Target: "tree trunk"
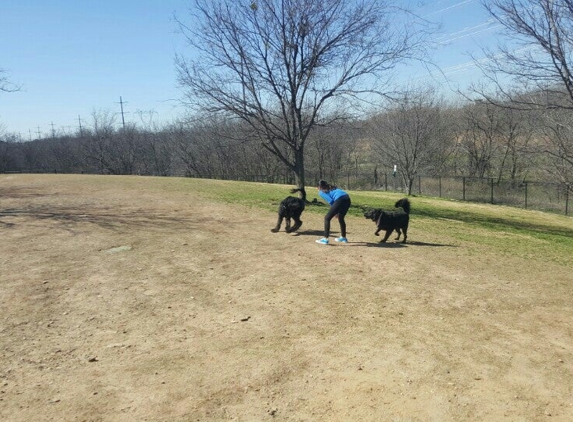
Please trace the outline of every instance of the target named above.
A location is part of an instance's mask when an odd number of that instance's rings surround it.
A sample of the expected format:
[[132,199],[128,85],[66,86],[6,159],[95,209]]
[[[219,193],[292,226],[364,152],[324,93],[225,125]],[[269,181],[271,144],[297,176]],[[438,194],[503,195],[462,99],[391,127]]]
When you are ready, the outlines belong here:
[[295,174],[296,185],[298,189],[301,189],[300,194],[301,192],[301,198],[306,202],[305,180],[304,157],[303,147],[302,146],[294,150],[295,153],[293,170]]
[[409,197],[411,195],[413,188],[414,180],[415,180],[414,176],[411,176],[407,174],[403,174],[402,178],[404,185],[405,190],[406,188],[406,193]]

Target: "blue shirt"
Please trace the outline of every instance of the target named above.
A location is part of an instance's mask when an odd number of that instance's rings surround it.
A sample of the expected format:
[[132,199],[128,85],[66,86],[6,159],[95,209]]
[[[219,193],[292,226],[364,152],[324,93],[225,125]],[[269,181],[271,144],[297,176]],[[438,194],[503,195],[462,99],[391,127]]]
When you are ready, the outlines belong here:
[[336,188],[326,192],[319,190],[319,196],[329,203],[329,205],[331,205],[337,200],[341,198],[346,196],[350,196],[343,190],[339,188]]

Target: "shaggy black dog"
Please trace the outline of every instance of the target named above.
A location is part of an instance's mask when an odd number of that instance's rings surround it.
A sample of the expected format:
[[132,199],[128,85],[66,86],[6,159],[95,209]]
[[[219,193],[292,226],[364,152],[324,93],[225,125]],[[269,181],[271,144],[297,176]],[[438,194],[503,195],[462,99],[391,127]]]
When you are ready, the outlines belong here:
[[[289,196],[282,200],[278,209],[278,220],[276,226],[271,231],[277,233],[280,229],[283,219],[285,219],[285,230],[288,234],[294,232],[300,228],[303,222],[299,219],[305,208],[305,199],[303,199],[291,196]],[[306,196],[303,188],[296,189],[292,189],[291,193],[301,192],[301,195],[305,198]],[[294,220],[295,224],[291,228],[291,218]]]
[[397,201],[395,205],[396,208],[402,208],[402,210],[392,211],[385,211],[381,209],[371,209],[365,212],[363,216],[376,222],[377,228],[375,235],[378,236],[381,230],[385,230],[385,235],[380,243],[386,242],[391,233],[395,230],[398,234],[397,240],[399,241],[402,231],[404,235],[402,243],[405,243],[407,238],[407,232],[409,223],[410,203],[406,197]]

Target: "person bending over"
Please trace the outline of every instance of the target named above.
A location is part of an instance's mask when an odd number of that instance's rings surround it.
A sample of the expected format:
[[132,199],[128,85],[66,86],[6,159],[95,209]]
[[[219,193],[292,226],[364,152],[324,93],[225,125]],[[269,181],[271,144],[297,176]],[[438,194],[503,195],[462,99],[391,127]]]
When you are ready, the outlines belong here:
[[330,206],[329,210],[325,216],[324,221],[324,238],[315,241],[320,244],[328,245],[330,232],[330,223],[333,217],[337,216],[340,226],[340,237],[336,238],[335,241],[341,243],[348,243],[346,236],[346,229],[345,216],[350,208],[351,202],[350,197],[347,192],[335,186],[331,185],[324,180],[320,180],[318,186],[318,192],[321,198],[325,200]]

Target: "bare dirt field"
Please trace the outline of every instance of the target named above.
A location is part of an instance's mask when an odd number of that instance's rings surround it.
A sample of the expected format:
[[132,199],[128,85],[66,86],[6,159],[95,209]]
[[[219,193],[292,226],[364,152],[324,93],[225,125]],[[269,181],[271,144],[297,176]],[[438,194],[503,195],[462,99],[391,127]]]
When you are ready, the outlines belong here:
[[[539,242],[539,254],[501,253],[483,244],[449,236],[448,227],[460,231],[461,222],[421,222],[412,217],[408,244],[378,245],[372,221],[348,216],[349,244],[322,246],[313,242],[321,235],[322,215],[306,211],[303,225],[298,234],[271,233],[277,213],[211,199],[207,192],[226,182],[183,179],[98,176],[0,175],[0,421],[572,421],[573,415],[573,271],[570,260],[546,263],[542,240],[524,238],[522,242]],[[515,235],[499,232],[500,238]]]

